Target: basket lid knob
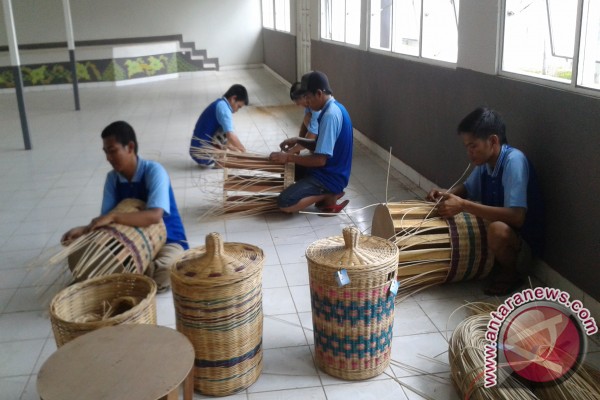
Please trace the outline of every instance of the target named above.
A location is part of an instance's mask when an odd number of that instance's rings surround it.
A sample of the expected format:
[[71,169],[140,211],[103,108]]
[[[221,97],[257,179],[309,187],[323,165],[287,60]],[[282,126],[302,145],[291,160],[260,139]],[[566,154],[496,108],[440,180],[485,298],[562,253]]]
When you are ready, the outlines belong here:
[[206,253],[206,265],[207,271],[204,272],[210,277],[234,274],[239,266],[240,262],[227,254],[224,249],[224,243],[220,233],[212,232],[207,235],[205,239]]
[[346,249],[351,250],[355,250],[358,246],[360,237],[360,233],[359,229],[353,226],[349,226],[344,228],[342,233]]

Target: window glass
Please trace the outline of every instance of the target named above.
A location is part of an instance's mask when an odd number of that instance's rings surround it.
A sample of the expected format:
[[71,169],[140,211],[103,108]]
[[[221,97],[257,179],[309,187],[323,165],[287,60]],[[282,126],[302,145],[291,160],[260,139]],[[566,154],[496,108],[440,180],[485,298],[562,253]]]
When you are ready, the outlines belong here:
[[451,62],[456,62],[457,58],[458,34],[458,22],[459,0],[371,0],[370,31],[370,47],[399,53]]
[[327,39],[356,45],[360,44],[360,31],[361,9],[361,2],[357,0],[321,0],[321,37]]
[[578,84],[589,88],[600,89],[600,0],[586,0],[584,4],[582,16],[583,21],[582,25],[580,46],[579,61]]
[[262,11],[263,27],[267,28],[274,29],[274,15],[273,0],[262,0]]
[[570,82],[572,78],[573,62],[578,0],[506,0],[506,4],[504,20],[504,33],[502,69],[506,71],[535,76],[566,82]]
[[457,33],[458,21],[458,1],[438,0],[424,0],[423,5],[423,22],[422,45],[422,56],[428,58],[446,61],[456,63],[457,59],[457,53],[458,37]]
[[275,29],[281,31],[290,32],[290,0],[275,0]]

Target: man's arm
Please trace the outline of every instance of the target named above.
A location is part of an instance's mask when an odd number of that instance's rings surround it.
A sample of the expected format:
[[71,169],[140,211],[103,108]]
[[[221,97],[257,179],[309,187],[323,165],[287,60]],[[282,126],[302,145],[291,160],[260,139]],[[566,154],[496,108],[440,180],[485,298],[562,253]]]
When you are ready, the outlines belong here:
[[95,218],[87,225],[76,227],[71,229],[64,234],[61,239],[62,244],[67,245],[74,240],[98,228],[114,223],[135,227],[145,227],[161,222],[164,211],[159,208],[155,208],[129,213],[109,213]]
[[524,222],[526,214],[526,209],[522,207],[497,207],[485,205],[462,198],[454,194],[448,193],[442,194],[443,199],[438,205],[438,212],[441,217],[451,217],[461,212],[466,212],[492,222],[495,221],[501,221],[516,229],[520,228]]
[[298,155],[286,152],[273,152],[270,156],[270,160],[281,164],[290,163],[290,162],[304,167],[308,167],[315,168],[322,167],[326,164],[328,156],[323,154]]
[[92,230],[114,223],[120,224],[133,227],[145,227],[161,222],[164,212],[163,208],[152,208],[145,210],[125,213],[119,212],[111,212],[93,219],[88,226],[88,230]]
[[467,198],[467,192],[464,184],[460,184],[448,190],[436,188],[431,190],[426,197],[426,200],[436,202],[444,193],[448,193],[456,195],[462,198]]
[[227,142],[226,147],[229,149],[236,151],[242,152],[246,152],[246,149],[241,142],[238,137],[234,132],[228,132],[225,134],[227,138]]

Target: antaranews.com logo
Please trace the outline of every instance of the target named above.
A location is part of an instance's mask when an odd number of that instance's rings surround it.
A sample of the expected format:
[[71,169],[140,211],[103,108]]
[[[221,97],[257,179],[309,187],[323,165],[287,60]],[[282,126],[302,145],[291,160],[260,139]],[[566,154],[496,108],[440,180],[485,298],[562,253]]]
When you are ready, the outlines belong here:
[[546,384],[559,383],[571,376],[581,364],[588,348],[586,336],[595,334],[598,330],[595,320],[579,300],[570,301],[570,294],[556,288],[538,287],[533,289],[526,289],[511,296],[494,311],[490,313],[491,318],[486,331],[484,386],[488,388],[499,385],[511,375],[533,384]]

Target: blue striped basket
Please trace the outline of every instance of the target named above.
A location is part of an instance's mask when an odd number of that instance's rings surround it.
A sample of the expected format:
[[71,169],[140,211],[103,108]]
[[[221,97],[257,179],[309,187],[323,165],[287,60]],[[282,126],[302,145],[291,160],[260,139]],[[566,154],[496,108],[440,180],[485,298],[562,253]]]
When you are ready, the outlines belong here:
[[224,396],[243,390],[255,382],[262,370],[262,338],[263,322],[262,299],[262,270],[264,258],[262,250],[256,246],[240,243],[223,243],[218,233],[212,233],[206,236],[206,245],[186,251],[171,267],[171,278],[175,309],[177,330],[186,335],[193,345],[195,350],[194,388],[204,394],[214,396]]
[[[361,236],[358,228],[351,227],[343,229],[343,235],[319,240],[311,244],[305,252],[308,261],[316,364],[320,369],[333,376],[348,380],[356,380],[367,379],[380,374],[389,366],[394,316],[394,295],[390,290],[392,283],[396,281],[398,249],[395,244],[385,239],[368,236]],[[336,279],[340,270],[345,270],[350,282],[341,287]]]

